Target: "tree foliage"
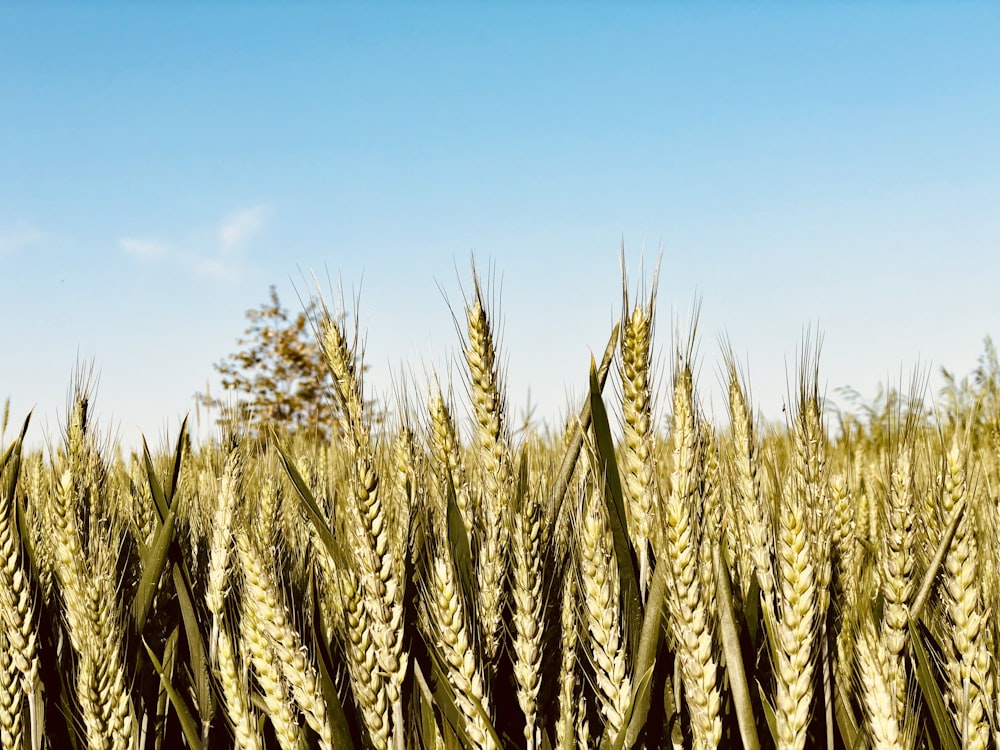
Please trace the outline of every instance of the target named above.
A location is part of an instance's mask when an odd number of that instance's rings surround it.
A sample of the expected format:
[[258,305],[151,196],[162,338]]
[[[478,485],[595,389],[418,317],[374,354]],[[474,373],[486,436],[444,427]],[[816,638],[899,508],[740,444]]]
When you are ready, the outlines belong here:
[[970,420],[973,436],[984,433],[992,439],[1000,439],[1000,356],[992,339],[988,334],[984,340],[984,349],[972,373],[960,379],[954,372],[942,367],[940,371],[945,383],[940,391],[939,408],[945,423],[964,425]]
[[217,398],[208,393],[198,394],[199,401],[207,407],[220,409],[220,422],[238,416],[255,433],[265,426],[291,431],[310,430],[328,433],[334,423],[335,409],[328,395],[331,391],[331,376],[320,345],[310,324],[316,309],[316,301],[312,299],[303,310],[293,317],[281,304],[276,288],[271,285],[268,300],[258,308],[246,310],[247,327],[236,343],[241,349],[214,365],[221,377],[225,394]]

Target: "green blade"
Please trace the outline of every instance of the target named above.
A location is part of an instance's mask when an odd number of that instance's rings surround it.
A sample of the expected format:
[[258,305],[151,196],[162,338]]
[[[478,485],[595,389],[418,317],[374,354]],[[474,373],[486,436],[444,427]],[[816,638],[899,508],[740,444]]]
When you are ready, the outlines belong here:
[[717,601],[719,610],[722,644],[726,659],[726,667],[739,728],[744,747],[748,750],[759,750],[760,744],[757,734],[754,713],[745,671],[739,637],[736,627],[731,586],[730,573],[722,554],[717,554],[716,559]]
[[161,683],[167,694],[174,708],[189,746],[195,750],[201,750],[202,746],[197,723],[186,703],[165,672],[159,660],[147,642],[143,638],[143,644],[153,665],[160,677]]
[[[465,726],[464,716],[458,708],[456,703],[454,690],[447,678],[447,668],[434,643],[425,642],[431,662],[435,701],[444,718],[463,742],[465,747],[472,747]],[[504,747],[488,714],[478,699],[471,695],[466,695],[476,713],[482,720],[486,731],[490,736],[496,747]]]
[[203,725],[210,723],[214,712],[214,702],[207,656],[207,650],[200,629],[189,582],[179,566],[174,565],[171,570],[183,620],[190,658],[190,666],[194,680],[194,691]]
[[179,483],[188,418],[188,416],[185,416],[180,429],[175,450],[173,465],[169,486],[165,496],[166,503],[173,506],[173,498],[177,490]]
[[434,700],[429,688],[423,678],[419,665],[415,663],[414,668],[417,687],[414,691],[414,699],[417,704],[417,717],[416,724],[418,731],[416,736],[417,746],[421,750],[431,750],[433,740],[441,731],[434,709]]
[[601,394],[595,366],[592,361],[590,375],[592,424],[595,440],[599,472],[602,476],[603,494],[607,506],[622,591],[622,602],[624,619],[631,657],[634,663],[638,647],[638,635],[642,627],[643,609],[639,591],[634,550],[628,537],[621,480],[615,456],[609,421]]
[[933,673],[933,669],[924,639],[924,634],[912,616],[909,622],[909,631],[915,659],[917,680],[931,715],[936,730],[944,750],[960,750],[961,744],[957,735],[943,695]]
[[910,608],[910,617],[916,620],[920,618],[923,608],[930,596],[935,579],[953,540],[965,511],[967,504],[964,498],[954,509],[950,523],[939,543],[934,555],[922,580],[920,588],[914,598]]
[[636,659],[634,673],[642,675],[649,674],[650,679],[640,683],[635,692],[633,712],[624,735],[625,746],[630,748],[634,746],[647,720],[652,698],[650,691],[651,680],[665,625],[664,615],[667,580],[665,560],[659,560],[654,568],[649,590]]
[[[611,750],[622,750],[626,748],[632,748],[637,740],[629,738],[633,726],[637,726],[640,731],[645,725],[648,712],[651,687],[655,665],[651,665],[644,670],[635,669],[635,674],[641,675],[634,686],[630,703],[624,717],[626,722],[625,727],[618,733],[617,737],[613,737],[606,731],[601,743],[602,748],[607,743]],[[641,710],[642,716],[638,715]]]
[[769,701],[762,686],[758,683],[758,688],[766,721],[774,743],[777,747],[779,745],[778,741],[776,717],[774,710]]
[[859,724],[851,705],[851,696],[840,681],[835,680],[834,709],[835,718],[845,747],[854,748],[865,739],[859,730]]
[[136,632],[140,634],[144,631],[150,609],[163,573],[168,561],[168,554],[174,539],[176,516],[176,510],[172,508],[157,530],[153,542],[142,556],[142,573],[133,607],[133,613],[136,626]]
[[[557,477],[550,496],[550,505],[554,510],[553,517],[558,518],[561,512],[562,504],[583,446],[585,433],[589,429],[591,421],[591,403],[589,393],[577,421],[573,426],[570,441],[562,460]],[[598,373],[599,386],[602,391],[606,382],[617,345],[620,323],[616,323],[604,353]]]
[[11,470],[4,488],[4,499],[9,504],[13,504],[20,472],[23,443],[31,417],[30,411],[18,436],[5,451],[0,464],[0,472],[4,471],[10,462]]
[[310,599],[313,603],[313,614],[311,618],[312,639],[316,647],[316,660],[318,665],[321,688],[326,702],[328,719],[332,731],[333,747],[354,750],[354,745],[348,721],[334,681],[332,662],[329,646],[321,636],[321,627],[322,615],[319,603],[319,593],[316,586],[314,573],[310,573],[309,580]]
[[151,494],[160,518],[161,524],[166,517],[169,511],[168,504],[165,498],[164,491],[156,472],[145,436],[142,437],[143,451],[143,459]]
[[327,551],[330,555],[335,565],[345,569],[349,566],[347,557],[339,543],[333,535],[327,521],[306,482],[299,472],[290,456],[281,445],[275,442],[278,451],[287,474],[304,505],[308,515]]
[[447,521],[448,539],[450,546],[453,560],[463,596],[463,605],[466,611],[473,611],[475,600],[475,573],[472,560],[470,544],[461,512],[458,506],[453,483],[449,473],[447,481]]
[[33,412],[32,410],[26,417],[18,436],[5,451],[3,456],[0,460],[0,471],[4,468],[7,462],[16,450],[20,451],[20,447],[23,443]]

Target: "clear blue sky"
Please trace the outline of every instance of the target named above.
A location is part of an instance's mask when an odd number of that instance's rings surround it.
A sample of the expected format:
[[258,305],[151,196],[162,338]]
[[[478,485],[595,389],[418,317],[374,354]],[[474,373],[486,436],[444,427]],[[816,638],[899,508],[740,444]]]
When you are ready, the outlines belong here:
[[244,311],[263,302],[273,282],[291,308],[310,270],[341,279],[349,297],[359,286],[372,392],[384,394],[404,363],[422,380],[421,362],[444,362],[459,346],[441,287],[454,304],[468,285],[470,253],[496,272],[513,413],[521,412],[529,386],[543,416],[556,419],[585,384],[590,350],[602,349],[620,302],[619,247],[636,280],[643,246],[648,272],[662,246],[659,344],[669,350],[673,324],[701,298],[701,385],[717,415],[718,334],[725,329],[748,366],[756,402],[768,417],[777,417],[804,326],[811,324],[825,335],[821,375],[830,392],[848,383],[866,394],[915,365],[971,370],[986,333],[1000,330],[1000,5],[993,3],[556,3],[308,4],[112,3],[79,5],[13,2],[0,5],[0,302],[0,402],[10,394],[15,420],[37,405],[36,433],[57,432],[75,362],[93,360],[101,379],[96,403],[102,423],[133,445],[142,429],[155,442],[176,425],[244,328]]

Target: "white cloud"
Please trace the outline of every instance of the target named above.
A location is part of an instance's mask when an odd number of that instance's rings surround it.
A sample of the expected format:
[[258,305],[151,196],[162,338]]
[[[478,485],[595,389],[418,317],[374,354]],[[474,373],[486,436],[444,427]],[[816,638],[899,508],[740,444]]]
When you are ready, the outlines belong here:
[[234,281],[238,278],[238,269],[222,260],[210,258],[194,258],[192,264],[195,271],[199,276],[211,278],[229,282]]
[[267,219],[268,209],[265,205],[258,205],[233,213],[224,219],[219,229],[219,239],[221,243],[221,249],[223,253],[229,253],[239,248],[262,229]]
[[18,223],[8,229],[0,230],[0,256],[12,255],[18,252],[32,248],[45,240],[47,235],[35,226],[27,223]]
[[262,204],[232,213],[223,218],[213,231],[206,235],[203,231],[188,233],[186,240],[174,237],[168,242],[151,237],[131,236],[122,237],[118,243],[126,254],[138,261],[162,260],[177,268],[191,272],[198,277],[231,283],[239,280],[247,266],[239,252],[265,226],[270,208]]
[[122,237],[119,242],[122,249],[130,256],[141,259],[152,259],[167,256],[169,248],[164,243],[154,240],[144,238]]

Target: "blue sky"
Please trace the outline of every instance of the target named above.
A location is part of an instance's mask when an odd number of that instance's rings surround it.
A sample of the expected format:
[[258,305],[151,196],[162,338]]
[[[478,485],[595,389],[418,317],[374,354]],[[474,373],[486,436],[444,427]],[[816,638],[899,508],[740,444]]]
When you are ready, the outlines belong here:
[[244,328],[244,311],[265,301],[272,282],[293,309],[311,271],[341,281],[349,299],[360,289],[360,324],[366,332],[371,392],[386,393],[403,366],[422,380],[426,362],[443,369],[459,346],[445,297],[459,304],[472,253],[497,282],[512,412],[520,414],[529,388],[541,416],[556,420],[585,385],[590,350],[601,350],[620,307],[620,245],[634,283],[661,256],[658,341],[663,351],[700,298],[700,380],[707,409],[719,415],[717,336],[725,330],[748,367],[755,399],[767,417],[778,417],[797,346],[807,324],[825,335],[820,374],[829,391],[850,384],[865,394],[916,365],[969,371],[1000,314],[1000,6],[990,3],[652,3],[210,4],[13,4],[0,6],[0,294],[6,313],[0,332],[0,402],[9,394],[16,420],[37,406],[36,433],[57,432],[75,362],[92,360],[101,378],[96,403],[103,424],[129,444],[143,431],[155,442],[176,425]]

